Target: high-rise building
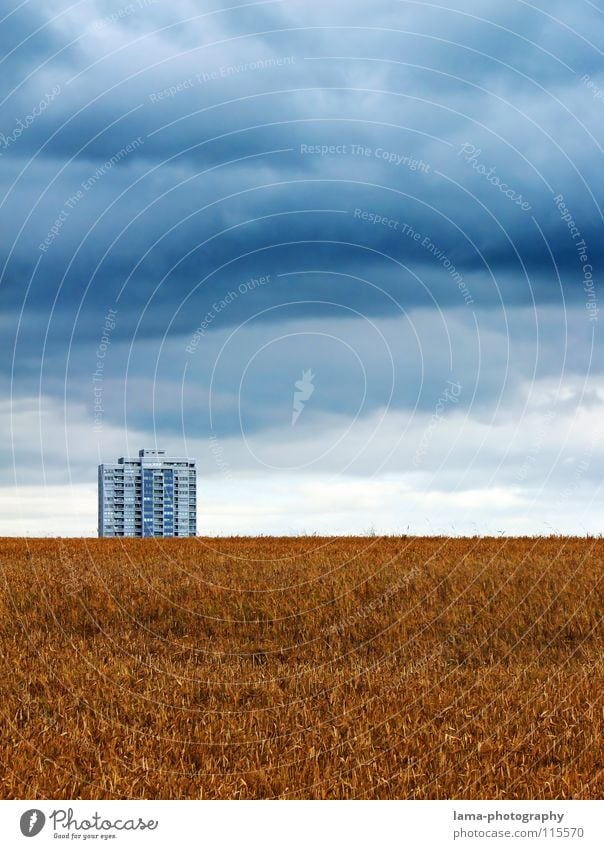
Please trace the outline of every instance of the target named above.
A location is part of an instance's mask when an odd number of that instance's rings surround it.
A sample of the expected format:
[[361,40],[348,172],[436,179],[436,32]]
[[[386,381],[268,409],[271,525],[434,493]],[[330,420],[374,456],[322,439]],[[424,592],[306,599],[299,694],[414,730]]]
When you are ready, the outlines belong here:
[[196,462],[188,458],[166,456],[166,452],[161,450],[140,450],[138,458],[119,458],[117,464],[101,464],[98,468],[98,532],[100,537],[188,537],[196,535]]

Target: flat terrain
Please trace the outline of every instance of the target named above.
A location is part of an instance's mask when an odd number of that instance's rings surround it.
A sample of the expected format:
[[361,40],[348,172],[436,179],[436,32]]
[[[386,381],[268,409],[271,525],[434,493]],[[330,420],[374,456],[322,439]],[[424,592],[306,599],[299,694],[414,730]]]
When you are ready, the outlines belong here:
[[0,797],[24,798],[602,798],[604,794],[604,541],[599,539],[463,539],[394,537],[268,538],[169,540],[0,540]]

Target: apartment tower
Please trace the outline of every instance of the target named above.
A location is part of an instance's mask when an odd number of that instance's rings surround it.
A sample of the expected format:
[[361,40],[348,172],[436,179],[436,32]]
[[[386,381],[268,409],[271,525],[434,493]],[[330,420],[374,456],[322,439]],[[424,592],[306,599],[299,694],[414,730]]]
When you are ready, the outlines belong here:
[[98,532],[100,537],[188,537],[196,535],[196,462],[188,458],[167,456],[164,450],[139,450],[138,458],[119,457],[117,464],[101,464],[98,468]]

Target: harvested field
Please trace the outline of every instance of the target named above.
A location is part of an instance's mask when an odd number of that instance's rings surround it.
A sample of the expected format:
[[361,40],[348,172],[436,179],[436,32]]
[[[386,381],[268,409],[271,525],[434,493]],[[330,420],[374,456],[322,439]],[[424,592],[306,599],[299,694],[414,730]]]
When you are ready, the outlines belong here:
[[392,798],[595,799],[604,796],[604,540],[553,537],[514,539],[372,537],[183,539],[179,540],[0,540],[1,798]]

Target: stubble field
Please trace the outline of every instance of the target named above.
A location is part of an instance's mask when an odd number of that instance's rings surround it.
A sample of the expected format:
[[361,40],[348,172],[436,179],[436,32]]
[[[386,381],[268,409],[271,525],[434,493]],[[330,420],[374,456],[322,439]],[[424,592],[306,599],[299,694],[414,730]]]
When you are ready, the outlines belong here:
[[269,538],[169,540],[0,540],[0,753],[2,798],[510,798],[602,798],[604,789],[604,541],[597,539],[467,539],[391,537]]

